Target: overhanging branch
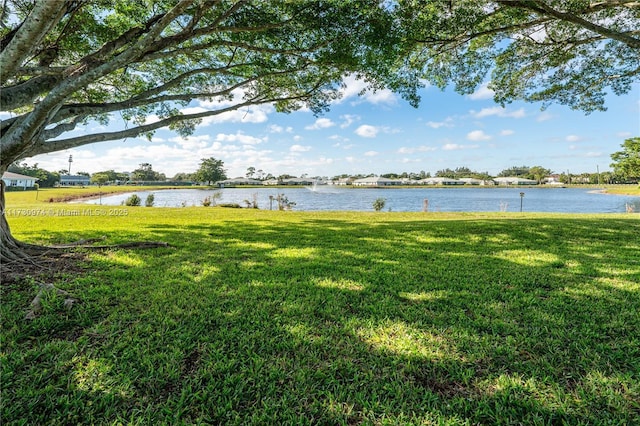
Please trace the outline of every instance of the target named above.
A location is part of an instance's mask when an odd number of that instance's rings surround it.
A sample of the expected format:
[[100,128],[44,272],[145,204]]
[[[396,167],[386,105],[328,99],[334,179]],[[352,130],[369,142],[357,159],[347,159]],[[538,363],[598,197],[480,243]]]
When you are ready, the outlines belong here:
[[[563,12],[555,9],[547,4],[545,1],[537,0],[532,1],[512,0],[508,1],[504,0],[499,0],[500,3],[506,6],[514,6],[533,11],[539,14],[550,16],[559,20],[573,23],[581,27],[610,39],[619,41],[634,49],[640,49],[640,40],[629,35],[629,33],[616,31],[607,28],[593,22],[589,21],[574,13]],[[614,2],[617,3],[625,3],[629,6],[628,2]]]
[[0,53],[0,84],[4,85],[9,79],[13,78],[15,70],[23,64],[51,28],[61,19],[65,12],[66,7],[60,7],[60,3],[55,1],[39,0],[29,15],[10,41]]
[[317,85],[313,89],[302,94],[293,96],[278,98],[266,99],[262,97],[257,97],[242,103],[217,110],[191,114],[174,116],[163,119],[156,122],[127,129],[121,131],[86,135],[78,137],[58,140],[44,141],[39,142],[23,153],[23,156],[33,156],[77,147],[94,143],[128,138],[137,136],[184,121],[195,120],[218,115],[227,112],[235,111],[241,108],[249,106],[277,102],[299,100],[308,98],[318,87]]

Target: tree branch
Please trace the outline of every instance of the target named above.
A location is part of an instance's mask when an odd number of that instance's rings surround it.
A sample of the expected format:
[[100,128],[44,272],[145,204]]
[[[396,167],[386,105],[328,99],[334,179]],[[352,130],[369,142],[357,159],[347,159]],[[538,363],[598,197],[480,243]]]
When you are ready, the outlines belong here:
[[443,44],[455,42],[458,43],[464,43],[476,38],[488,35],[493,35],[518,30],[527,29],[548,22],[550,18],[541,18],[536,20],[494,28],[483,31],[472,33],[461,33],[452,38],[447,38],[419,39],[414,41],[427,44]]
[[52,129],[46,130],[44,132],[44,139],[46,140],[55,138],[66,132],[74,130],[78,123],[82,121],[86,116],[78,115],[70,122],[60,124],[56,126]]
[[40,42],[51,28],[56,25],[65,13],[65,7],[60,7],[60,3],[55,1],[39,0],[35,5],[28,17],[25,20],[16,33],[0,53],[0,84],[4,85],[7,80],[13,77],[15,70],[30,56],[34,49]]
[[62,81],[63,79],[62,74],[56,75],[43,75],[30,79],[25,82],[12,86],[2,88],[0,92],[0,104],[5,111],[9,111],[30,105],[40,96]]
[[[51,122],[56,123],[74,116],[81,115],[86,116],[106,113],[166,102],[179,101],[190,101],[194,99],[210,98],[214,98],[227,95],[240,88],[260,79],[275,76],[282,74],[282,72],[266,73],[262,75],[245,79],[218,91],[211,92],[175,94],[170,94],[159,96],[155,96],[167,90],[176,85],[185,78],[200,71],[210,69],[195,70],[193,73],[186,73],[169,82],[164,85],[149,90],[124,101],[111,103],[77,104],[68,104],[61,108],[59,112],[52,118]],[[295,71],[303,70],[301,68]]]
[[177,115],[160,120],[157,122],[115,132],[85,135],[79,137],[59,140],[47,141],[41,141],[22,154],[28,157],[77,147],[98,142],[122,139],[133,137],[184,121],[195,120],[218,115],[227,112],[235,111],[241,108],[254,105],[276,102],[299,100],[308,98],[315,91],[320,87],[316,84],[313,88],[301,94],[292,96],[277,98],[267,99],[263,97],[257,97],[241,103],[217,110],[184,115]]
[[[3,136],[3,149],[13,152],[17,150],[22,151],[29,150],[40,139],[38,136],[63,105],[65,99],[73,93],[106,75],[124,66],[143,54],[146,50],[174,20],[178,16],[192,4],[191,0],[180,0],[178,4],[161,17],[138,42],[106,62],[99,65],[92,69],[88,67],[79,69],[74,65],[67,70],[66,80],[57,86],[29,113],[19,119]],[[45,3],[58,4],[44,0]]]
[[630,36],[626,33],[618,32],[589,21],[573,13],[562,12],[555,9],[548,5],[545,1],[537,0],[530,1],[512,0],[498,0],[498,2],[507,6],[515,6],[530,10],[543,15],[551,16],[562,21],[570,22],[610,39],[619,41],[634,49],[640,49],[640,40]]

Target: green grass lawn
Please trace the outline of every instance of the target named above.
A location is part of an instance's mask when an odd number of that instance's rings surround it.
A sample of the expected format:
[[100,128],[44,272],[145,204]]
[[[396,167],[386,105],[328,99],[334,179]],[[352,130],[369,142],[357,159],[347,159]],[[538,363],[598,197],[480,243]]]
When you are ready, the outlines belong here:
[[[68,312],[59,296],[46,297],[42,313],[32,321],[22,319],[38,288],[33,281],[1,286],[1,424],[293,424],[448,424],[589,424],[631,425],[640,422],[640,221],[637,214],[605,215],[289,212],[195,207],[171,208],[72,206],[52,203],[50,211],[29,215],[15,212],[9,218],[14,234],[26,242],[52,244],[105,236],[107,243],[147,240],[167,241],[172,247],[143,250],[112,250],[90,253],[86,274],[61,274],[56,285],[82,299]],[[24,208],[40,209],[42,204],[24,204]]]
[[640,186],[627,185],[623,186],[617,186],[607,187],[606,193],[625,195],[629,195],[640,196]]
[[[138,186],[120,185],[104,186],[100,187],[92,185],[85,187],[74,187],[42,188],[37,191],[33,190],[25,191],[12,191],[6,193],[7,198],[10,202],[9,208],[16,206],[20,207],[27,206],[33,207],[45,203],[55,203],[69,201],[80,198],[88,197],[97,198],[101,195],[116,194],[116,193],[177,188],[168,186]],[[192,188],[187,186],[179,188]]]

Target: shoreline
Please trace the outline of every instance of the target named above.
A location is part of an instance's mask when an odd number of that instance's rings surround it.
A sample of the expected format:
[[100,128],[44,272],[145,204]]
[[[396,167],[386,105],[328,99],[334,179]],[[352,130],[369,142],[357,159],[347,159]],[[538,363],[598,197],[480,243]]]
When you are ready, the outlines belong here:
[[[145,186],[137,187],[119,187],[102,191],[89,191],[79,194],[68,193],[56,194],[57,191],[73,189],[74,188],[47,188],[39,191],[42,196],[41,203],[81,203],[85,201],[94,200],[104,196],[110,196],[118,194],[129,194],[141,191],[147,192],[184,189],[190,190],[244,189],[248,190],[265,189],[284,190],[311,189],[306,185],[294,186],[282,185],[280,186],[240,186],[223,188],[211,187],[178,186],[156,187]],[[473,185],[447,186],[443,185],[435,186],[404,186],[359,187],[332,185],[323,185],[317,189],[363,190],[380,189],[387,190],[408,189],[423,190],[428,189],[432,190],[449,189],[467,189],[472,188],[481,190],[502,189],[522,189],[535,190],[555,189],[559,190],[570,188],[588,190],[589,193],[609,195],[618,195],[634,197],[640,197],[640,188],[634,185],[614,185],[609,187],[585,185],[555,186],[540,185],[530,186],[481,186]],[[90,189],[85,186],[84,190]],[[7,195],[14,193],[10,191]],[[51,194],[46,194],[51,191]]]

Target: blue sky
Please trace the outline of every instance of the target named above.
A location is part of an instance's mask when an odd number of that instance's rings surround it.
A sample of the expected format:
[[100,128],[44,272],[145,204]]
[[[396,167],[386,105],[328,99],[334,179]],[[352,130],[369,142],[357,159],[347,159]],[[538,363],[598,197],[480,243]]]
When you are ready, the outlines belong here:
[[[28,164],[36,163],[48,170],[67,169],[69,155],[73,154],[72,172],[83,171],[91,173],[102,170],[132,171],[142,162],[152,163],[154,169],[171,177],[179,172],[194,172],[202,158],[214,157],[223,161],[229,177],[243,176],[249,166],[277,176],[283,174],[332,177],[341,174],[377,174],[427,171],[433,175],[438,170],[463,166],[495,175],[512,166],[542,166],[556,172],[592,172],[610,170],[610,153],[619,150],[623,139],[640,135],[640,86],[636,84],[633,91],[621,97],[611,96],[607,99],[608,110],[587,115],[560,105],[553,105],[543,112],[540,104],[516,102],[503,108],[493,102],[490,91],[483,87],[470,96],[459,95],[451,90],[442,91],[432,87],[421,90],[422,102],[417,110],[396,95],[385,91],[357,96],[363,87],[362,82],[349,78],[343,98],[333,104],[329,112],[318,118],[304,110],[288,114],[276,113],[272,106],[262,106],[229,113],[205,120],[192,136],[185,139],[168,130],[157,131],[151,142],[142,137],[95,144],[27,159]],[[118,122],[104,128],[95,123],[74,131],[73,135],[118,128]],[[204,102],[194,102],[187,111],[199,111],[212,105]]]

